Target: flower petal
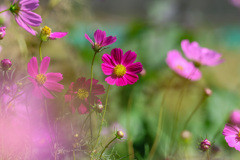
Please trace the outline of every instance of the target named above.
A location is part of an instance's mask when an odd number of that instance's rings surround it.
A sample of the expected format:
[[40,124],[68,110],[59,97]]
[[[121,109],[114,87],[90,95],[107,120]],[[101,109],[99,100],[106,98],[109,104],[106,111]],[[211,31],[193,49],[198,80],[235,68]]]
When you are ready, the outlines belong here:
[[24,22],[23,21],[20,16],[15,16],[15,19],[19,26],[21,27],[33,35],[36,36],[36,31],[31,28]]
[[40,26],[41,22],[42,24],[42,20],[41,16],[33,12],[29,11],[20,11],[18,15],[19,16],[20,16],[23,21],[28,25],[36,27]]
[[112,85],[114,85],[117,78],[116,76],[112,75],[108,77],[104,80],[109,84]]
[[85,33],[85,37],[92,45],[93,47],[94,45],[94,44],[91,38]]
[[102,63],[101,65],[103,73],[106,75],[111,75],[113,73],[114,67],[109,65],[105,63]]
[[45,74],[48,68],[50,61],[50,57],[44,57],[42,60],[40,67],[40,72],[41,74]]
[[54,99],[53,95],[48,91],[46,91],[48,90],[43,87],[39,87],[42,93],[45,97],[50,99]]
[[124,86],[128,84],[127,79],[124,77],[118,77],[115,82],[116,84],[116,86]]
[[128,84],[132,85],[132,84],[136,83],[139,78],[138,75],[131,73],[127,73],[123,76],[126,78]]
[[38,64],[37,59],[38,58],[35,57],[31,58],[30,62],[28,64],[28,69],[27,69],[30,76],[34,77],[35,79],[35,77],[38,73]]
[[22,0],[19,2],[21,5],[21,10],[27,10],[31,11],[36,9],[39,5],[39,0]]
[[101,45],[103,41],[106,36],[106,32],[104,31],[102,31],[100,30],[98,28],[94,34],[94,38],[96,43],[100,45]]
[[49,90],[53,91],[60,92],[64,89],[64,86],[63,85],[56,82],[50,81],[47,80],[43,85],[45,86],[43,87],[45,87]]
[[83,104],[81,104],[78,109],[79,114],[84,114],[88,113],[88,108]]
[[48,81],[52,81],[57,82],[61,81],[63,79],[63,75],[60,73],[50,73],[52,72],[44,74],[46,75]]
[[104,54],[102,57],[102,61],[107,64],[111,66],[115,67],[115,63],[113,61],[112,57],[108,54]]
[[136,53],[131,51],[132,50],[130,50],[126,52],[123,57],[123,62],[121,63],[125,66],[126,66],[133,63],[136,59],[137,55]]
[[102,43],[101,46],[102,47],[107,46],[116,42],[117,39],[115,35],[115,37],[110,36],[105,38],[104,38]]
[[121,48],[114,48],[113,50],[112,48],[111,55],[112,59],[115,64],[117,65],[118,64],[122,64],[123,54],[123,52]]
[[142,64],[140,62],[136,62],[136,63],[131,64],[126,67],[127,71],[127,72],[136,73],[134,74],[140,73],[143,69]]
[[57,38],[62,38],[68,34],[68,32],[55,32],[51,33],[51,35],[49,37],[49,39],[54,40]]

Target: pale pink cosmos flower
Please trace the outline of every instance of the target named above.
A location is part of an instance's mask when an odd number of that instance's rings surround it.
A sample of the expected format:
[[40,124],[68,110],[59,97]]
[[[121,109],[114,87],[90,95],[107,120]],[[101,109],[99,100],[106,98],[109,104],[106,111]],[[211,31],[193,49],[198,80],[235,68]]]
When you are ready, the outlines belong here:
[[189,62],[182,57],[180,52],[176,50],[171,50],[170,52],[169,50],[167,57],[166,62],[170,68],[174,71],[179,75],[190,80],[195,81],[199,80],[200,79],[202,75],[199,69],[195,67],[193,63],[191,62]]
[[237,150],[240,151],[240,130],[237,126],[233,125],[226,124],[222,133],[225,137],[226,142],[228,143],[229,147],[233,147]]
[[92,44],[92,48],[96,51],[98,52],[101,48],[109,45],[115,43],[117,39],[115,35],[115,37],[110,36],[106,37],[106,32],[101,30],[97,29],[94,34],[94,38],[95,42],[93,42],[91,38],[86,34],[85,33],[85,38]]
[[102,69],[105,75],[110,75],[105,80],[107,83],[111,85],[124,86],[128,84],[131,85],[135,83],[136,83],[139,78],[137,74],[141,72],[143,68],[142,64],[139,62],[134,63],[137,57],[137,55],[136,53],[131,51],[132,50],[127,51],[124,55],[122,49],[118,48],[116,48],[111,51],[111,55],[105,54],[102,56],[102,60],[103,62],[101,66],[102,66]]
[[5,37],[6,31],[6,27],[0,27],[0,40],[1,40]]
[[39,0],[13,0],[13,4],[11,5],[10,10],[15,17],[15,19],[19,26],[23,28],[30,33],[35,36],[37,32],[28,26],[38,27],[42,23],[42,19],[41,16],[33,12],[32,11],[36,9],[39,5]]
[[47,26],[46,26],[41,29],[40,38],[42,41],[47,41],[48,39],[53,40],[55,40],[57,37],[58,39],[61,38],[65,37],[68,33],[69,32],[52,32],[51,28],[50,28]]
[[28,72],[31,77],[28,78],[32,83],[34,86],[33,92],[32,92],[35,96],[39,98],[43,98],[43,96],[47,98],[52,99],[54,98],[52,94],[49,91],[61,92],[64,88],[64,85],[57,83],[63,79],[63,78],[61,73],[46,73],[50,62],[50,57],[44,57],[41,63],[39,71],[38,69],[38,65],[37,58],[35,57],[33,57],[28,64]]
[[240,110],[236,110],[232,111],[232,112],[230,116],[230,121],[231,123],[236,125],[240,125]]
[[222,60],[221,57],[222,55],[213,50],[211,50],[207,48],[200,47],[198,43],[196,42],[194,42],[190,43],[189,40],[183,40],[181,43],[182,50],[183,50],[186,57],[199,65],[214,66],[215,66],[224,62],[223,58]]
[[240,0],[230,0],[231,3],[235,6],[240,8]]

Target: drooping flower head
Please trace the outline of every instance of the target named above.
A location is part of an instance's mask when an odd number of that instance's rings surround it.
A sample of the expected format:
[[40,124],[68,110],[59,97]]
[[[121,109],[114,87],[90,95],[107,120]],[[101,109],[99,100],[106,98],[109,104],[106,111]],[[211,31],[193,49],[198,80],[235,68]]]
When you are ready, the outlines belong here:
[[42,41],[47,41],[48,39],[53,40],[55,40],[57,38],[62,38],[68,34],[68,32],[52,32],[51,28],[50,28],[47,26],[46,26],[41,29],[40,38]]
[[52,99],[54,98],[52,94],[49,91],[61,92],[64,88],[64,85],[57,83],[63,79],[63,78],[61,73],[46,73],[50,62],[50,57],[44,57],[41,63],[40,68],[41,69],[38,69],[38,65],[37,58],[35,57],[33,57],[28,64],[28,72],[31,77],[28,78],[32,83],[34,86],[34,88],[32,92],[35,96],[39,98],[43,98],[43,96],[47,98]]
[[230,122],[235,125],[240,125],[240,110],[236,110],[232,111],[232,112],[230,116]]
[[134,62],[136,59],[137,55],[136,53],[131,51],[132,50],[127,51],[124,55],[122,49],[118,48],[116,48],[111,51],[111,55],[105,54],[102,56],[102,60],[103,62],[101,66],[102,66],[102,69],[105,75],[111,75],[105,79],[106,82],[111,85],[124,86],[128,84],[132,85],[132,84],[136,83],[139,78],[137,74],[141,72],[143,68],[141,63],[139,62],[134,63]]
[[[11,16],[9,12],[4,12],[0,14],[0,27],[2,25],[6,26],[9,25],[10,21],[10,16]],[[4,10],[8,9],[8,7],[3,5],[0,6],[0,11],[4,11]]]
[[188,59],[192,60],[197,66],[202,65],[211,66],[215,66],[221,63],[225,60],[221,59],[221,54],[220,54],[213,50],[207,49],[209,48],[204,48],[200,47],[198,43],[196,42],[194,42],[190,43],[189,40],[183,40],[181,43],[182,51],[183,49],[184,53]]
[[166,62],[171,69],[181,76],[190,80],[195,81],[199,80],[201,77],[202,76],[200,70],[194,66],[195,65],[191,62],[189,62],[182,57],[180,52],[176,50],[171,50],[170,52],[169,50],[167,57]]
[[33,12],[32,11],[36,9],[39,5],[39,0],[13,0],[13,3],[10,8],[11,13],[15,16],[15,19],[19,26],[23,28],[30,33],[35,36],[37,32],[28,26],[38,27],[42,23],[42,19],[41,16]]
[[228,143],[229,147],[233,147],[237,150],[240,151],[240,130],[237,126],[233,125],[226,124],[222,133],[225,137],[226,142]]
[[0,27],[0,40],[1,40],[5,37],[6,31],[6,27]]
[[92,86],[92,90],[90,94],[90,91],[91,79],[86,80],[86,79],[82,77],[77,79],[77,82],[72,82],[65,96],[65,101],[69,103],[72,110],[72,113],[74,113],[76,109],[78,110],[79,114],[85,114],[89,112],[89,108],[95,105],[101,104],[101,102],[99,98],[97,96],[105,93],[105,89],[103,85],[99,84],[97,84],[98,82],[98,80],[93,79]]
[[92,48],[96,51],[94,52],[98,52],[101,48],[109,45],[114,43],[114,41],[115,43],[117,39],[115,35],[115,37],[110,36],[106,37],[106,32],[101,30],[97,29],[94,34],[94,38],[95,42],[93,42],[91,38],[86,34],[85,33],[85,38],[92,44]]

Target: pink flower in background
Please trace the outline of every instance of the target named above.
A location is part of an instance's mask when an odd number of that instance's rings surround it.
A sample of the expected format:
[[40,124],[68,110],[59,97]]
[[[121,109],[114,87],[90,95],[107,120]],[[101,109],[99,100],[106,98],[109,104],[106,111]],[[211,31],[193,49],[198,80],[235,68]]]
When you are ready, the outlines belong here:
[[115,43],[117,39],[115,35],[115,37],[110,36],[106,37],[106,32],[101,30],[97,29],[95,33],[94,34],[94,38],[95,42],[93,42],[91,38],[86,34],[85,33],[85,38],[92,44],[92,48],[97,52],[103,47],[107,46],[114,43],[114,41]]
[[40,37],[42,41],[47,41],[48,39],[55,40],[57,37],[58,39],[61,38],[65,37],[68,33],[69,32],[52,32],[51,28],[50,28],[46,26],[42,28],[41,31]]
[[33,12],[32,11],[36,9],[39,5],[39,0],[14,0],[12,6],[11,4],[10,10],[15,17],[15,19],[19,26],[23,28],[30,33],[35,36],[37,32],[28,26],[38,27],[42,23],[42,19],[41,16]]
[[235,6],[240,8],[240,0],[230,0],[231,3]]
[[[0,14],[0,27],[2,25],[6,26],[10,24],[10,16],[11,16],[9,12],[4,12]],[[4,10],[8,9],[8,7],[3,5],[0,6],[0,11],[4,11]]]
[[0,27],[0,40],[1,40],[5,37],[6,31],[6,27]]
[[232,124],[239,125],[240,125],[240,110],[235,110],[231,113],[230,118],[230,120]]
[[[98,80],[93,79],[92,87],[92,91],[90,95],[90,91],[91,79],[86,80],[86,79],[82,77],[77,79],[77,82],[72,82],[65,96],[65,101],[70,103],[70,106],[72,110],[72,113],[74,113],[77,107],[79,114],[85,114],[89,112],[89,107],[92,105],[101,103],[100,99],[97,96],[105,93],[105,89],[103,85],[99,84],[97,84],[98,82]],[[90,105],[89,103],[90,100]]]
[[183,40],[181,43],[182,50],[183,50],[186,57],[199,65],[214,66],[218,65],[219,64],[224,62],[223,58],[222,60],[221,58],[221,54],[220,54],[213,50],[207,49],[209,48],[204,48],[200,47],[198,43],[196,42],[194,42],[190,43],[189,40]]
[[38,70],[38,65],[37,58],[35,57],[33,57],[28,64],[28,72],[31,77],[27,78],[33,83],[34,86],[33,93],[36,97],[41,98],[44,96],[47,98],[53,99],[54,98],[52,94],[48,91],[53,91],[60,92],[64,89],[64,85],[57,83],[63,79],[63,78],[61,73],[46,73],[50,62],[50,58],[48,57],[44,57],[42,61],[40,66],[40,70]]
[[229,147],[233,147],[237,150],[240,151],[240,130],[237,126],[231,125],[226,124],[222,133],[225,137],[226,142],[228,143]]
[[112,85],[116,84],[118,86],[124,86],[128,84],[131,84],[129,85],[136,83],[139,78],[137,74],[141,72],[143,68],[141,63],[139,62],[134,63],[134,62],[136,59],[137,55],[136,53],[131,51],[132,50],[127,51],[124,55],[122,49],[118,48],[116,48],[111,51],[111,56],[107,54],[105,54],[102,56],[102,60],[103,62],[101,66],[102,66],[102,69],[105,75],[111,75],[104,80],[109,84]]
[[191,81],[196,81],[200,79],[202,75],[201,74],[200,70],[194,66],[195,65],[191,62],[189,62],[182,57],[180,52],[176,50],[171,50],[170,52],[169,50],[167,57],[166,62],[171,69],[181,76],[188,79],[193,80]]

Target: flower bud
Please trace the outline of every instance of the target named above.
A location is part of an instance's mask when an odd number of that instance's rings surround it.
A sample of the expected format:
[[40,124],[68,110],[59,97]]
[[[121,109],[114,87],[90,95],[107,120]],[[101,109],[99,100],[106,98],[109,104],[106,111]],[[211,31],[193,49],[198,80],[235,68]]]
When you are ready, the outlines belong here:
[[232,112],[230,116],[230,121],[231,123],[236,125],[240,125],[240,110],[236,110],[232,111]]
[[207,151],[211,146],[211,142],[207,139],[206,139],[202,141],[200,145],[200,150],[205,151]]
[[119,131],[116,132],[116,136],[118,139],[122,139],[124,137],[124,133],[123,132],[119,130]]
[[101,113],[103,109],[103,105],[101,104],[97,104],[96,107],[97,112]]
[[144,67],[140,73],[141,76],[145,76],[146,74],[146,69],[145,71]]
[[50,28],[47,26],[46,26],[41,29],[40,38],[42,41],[47,41],[49,36],[51,35],[51,28]]
[[1,66],[4,71],[6,71],[10,69],[12,65],[12,62],[8,59],[3,59],[1,62]]
[[212,90],[208,88],[205,88],[205,93],[207,96],[211,96],[212,94]]
[[192,136],[191,132],[187,131],[189,130],[185,130],[181,133],[181,137],[185,140],[187,140],[191,138]]
[[0,27],[0,40],[1,40],[5,37],[6,31],[5,32],[6,28],[7,27]]

